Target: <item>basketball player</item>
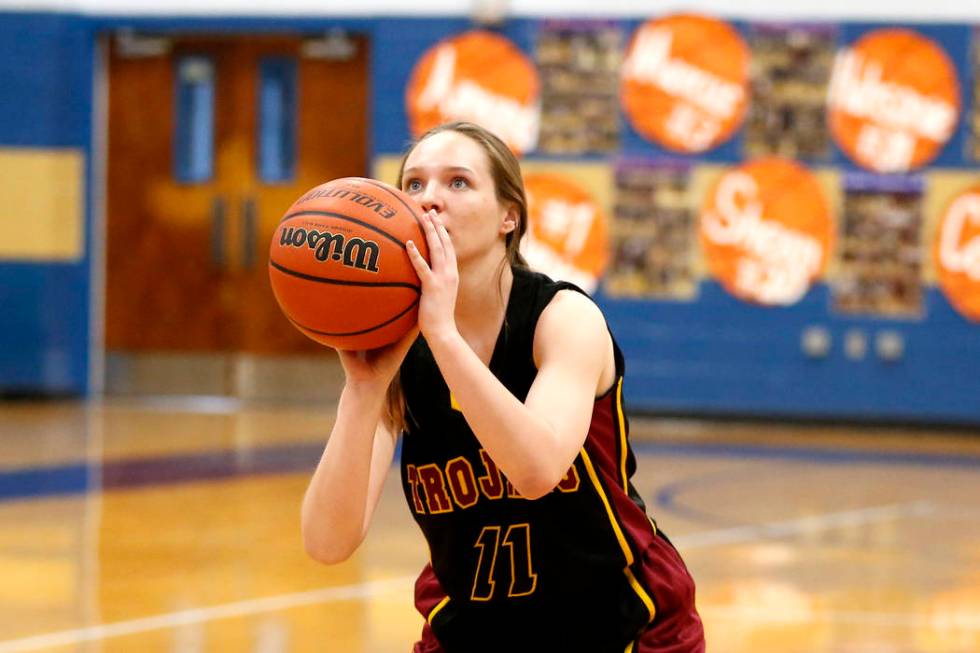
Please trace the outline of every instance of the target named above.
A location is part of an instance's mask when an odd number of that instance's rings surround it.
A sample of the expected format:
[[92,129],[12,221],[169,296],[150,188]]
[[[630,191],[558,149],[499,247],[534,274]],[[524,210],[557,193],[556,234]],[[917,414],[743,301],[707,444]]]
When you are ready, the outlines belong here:
[[635,466],[622,405],[623,356],[610,335],[600,310],[581,290],[528,270],[517,249],[528,220],[519,164],[501,140],[476,125],[454,122],[426,133],[403,158],[399,186],[421,203],[430,264],[409,244],[409,254],[422,283],[419,316],[420,338],[413,332],[393,346],[369,352],[339,352],[346,376],[335,425],[303,501],[303,537],[310,556],[329,564],[347,559],[362,541],[392,461],[397,436],[402,435],[401,476],[407,503],[429,544],[431,559],[416,582],[415,604],[426,620],[415,653],[560,651],[564,653],[704,652],[703,628],[694,605],[694,583],[677,551],[645,512],[644,504],[629,481]]

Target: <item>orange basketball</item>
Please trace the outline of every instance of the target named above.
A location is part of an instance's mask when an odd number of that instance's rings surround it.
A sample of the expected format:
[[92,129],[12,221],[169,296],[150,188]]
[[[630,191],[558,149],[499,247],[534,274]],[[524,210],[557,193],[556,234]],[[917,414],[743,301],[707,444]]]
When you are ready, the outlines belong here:
[[336,349],[359,350],[376,348],[396,341],[416,324],[421,285],[407,253],[406,241],[412,240],[428,261],[428,250],[421,224],[422,209],[414,200],[396,188],[372,179],[351,177],[333,180],[312,189],[299,198],[287,211],[274,232],[270,248],[269,271],[273,292],[286,317],[304,334],[316,341]]

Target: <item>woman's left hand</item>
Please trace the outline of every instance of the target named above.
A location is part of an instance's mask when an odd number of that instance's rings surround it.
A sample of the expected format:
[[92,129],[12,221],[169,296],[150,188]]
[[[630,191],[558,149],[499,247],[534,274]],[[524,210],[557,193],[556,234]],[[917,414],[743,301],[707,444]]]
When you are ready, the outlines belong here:
[[430,340],[456,332],[455,317],[455,308],[459,279],[455,251],[449,235],[441,219],[433,209],[423,214],[422,223],[428,246],[430,262],[426,262],[412,241],[406,243],[410,259],[422,283],[422,292],[419,308],[419,325],[424,337]]

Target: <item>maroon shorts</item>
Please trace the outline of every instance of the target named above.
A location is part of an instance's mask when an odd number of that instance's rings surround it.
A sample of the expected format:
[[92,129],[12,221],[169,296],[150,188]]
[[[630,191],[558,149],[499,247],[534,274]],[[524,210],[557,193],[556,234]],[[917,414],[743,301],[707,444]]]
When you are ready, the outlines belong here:
[[653,621],[635,641],[630,653],[705,653],[705,643],[703,626],[695,605],[695,584],[680,555],[663,533],[659,532],[644,553],[644,563],[642,570],[644,584],[651,590],[657,611]]

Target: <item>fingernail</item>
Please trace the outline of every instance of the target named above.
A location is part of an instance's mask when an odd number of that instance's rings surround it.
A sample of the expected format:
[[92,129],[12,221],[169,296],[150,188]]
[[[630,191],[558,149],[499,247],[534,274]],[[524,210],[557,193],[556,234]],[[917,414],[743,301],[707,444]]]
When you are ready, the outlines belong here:
[[412,240],[407,240],[406,243],[407,247],[415,249],[415,245],[414,242]]

